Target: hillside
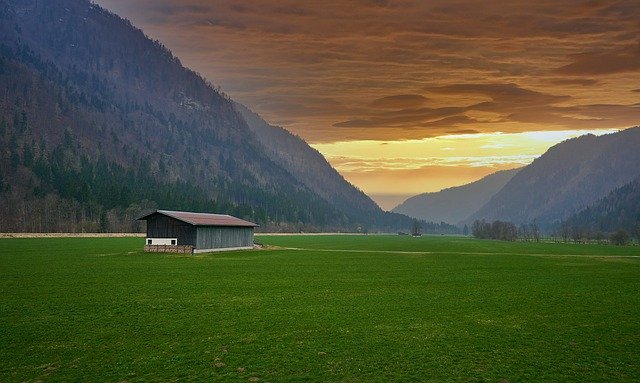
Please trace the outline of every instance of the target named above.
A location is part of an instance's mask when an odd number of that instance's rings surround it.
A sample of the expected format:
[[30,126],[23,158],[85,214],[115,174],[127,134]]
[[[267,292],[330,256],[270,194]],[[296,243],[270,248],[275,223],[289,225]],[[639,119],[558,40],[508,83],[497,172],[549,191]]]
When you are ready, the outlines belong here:
[[549,227],[588,207],[614,190],[632,181],[640,175],[640,149],[640,128],[636,127],[615,133],[602,136],[587,135],[565,141],[552,147],[544,154],[517,174],[477,212],[469,219],[505,220],[519,224],[532,222],[536,220],[541,227]]
[[312,148],[303,140],[280,127],[271,125],[243,105],[235,103],[236,108],[241,114],[251,130],[264,145],[268,156],[277,164],[285,169],[306,186],[338,209],[350,215],[369,215],[373,220],[375,215],[381,215],[382,211],[369,197],[346,181],[326,160],[318,151]]
[[636,233],[640,226],[640,176],[633,181],[621,187],[614,190],[606,196],[591,206],[567,219],[565,223],[570,228],[577,228],[583,231],[611,233],[623,228],[629,233]]
[[[398,215],[384,215],[380,209],[372,209],[370,200],[330,170],[321,155],[305,155],[309,162],[292,168],[272,148],[288,146],[271,140],[293,140],[284,130],[276,134],[266,135],[249,126],[232,101],[199,75],[188,69],[161,44],[151,40],[127,21],[85,0],[63,0],[52,2],[25,0],[0,0],[0,88],[5,90],[0,98],[0,216],[0,231],[125,231],[137,229],[134,218],[143,211],[158,207],[167,209],[211,211],[228,213],[260,223],[264,230],[385,230],[410,227],[411,219]],[[347,198],[343,203],[309,180],[317,169],[321,169],[330,185]],[[298,140],[294,153],[309,152],[303,141]]]
[[444,189],[438,192],[421,194],[410,198],[396,207],[391,211],[412,217],[435,222],[445,222],[455,224],[467,218],[478,210],[514,176],[521,169],[514,169],[495,172],[479,180],[466,185]]

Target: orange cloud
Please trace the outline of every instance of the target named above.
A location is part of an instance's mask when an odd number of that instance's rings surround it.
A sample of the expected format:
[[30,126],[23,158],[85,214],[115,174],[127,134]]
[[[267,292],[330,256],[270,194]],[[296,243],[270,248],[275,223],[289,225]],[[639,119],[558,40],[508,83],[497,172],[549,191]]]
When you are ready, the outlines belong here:
[[[407,139],[425,137],[461,130],[484,131],[510,131],[622,127],[637,110],[628,106],[640,102],[629,81],[622,81],[620,76],[637,74],[640,67],[638,36],[640,32],[640,3],[634,0],[602,2],[533,2],[522,0],[484,4],[480,7],[468,0],[455,1],[437,0],[427,2],[355,1],[298,2],[291,0],[221,0],[214,2],[202,0],[97,0],[103,5],[131,19],[147,33],[160,40],[177,54],[185,64],[199,72],[234,98],[244,103],[272,122],[280,124],[311,142],[329,142],[350,139]],[[625,118],[611,118],[598,115],[597,104],[622,105]],[[576,119],[575,107],[588,115]],[[585,117],[594,117],[587,125],[583,125]]]

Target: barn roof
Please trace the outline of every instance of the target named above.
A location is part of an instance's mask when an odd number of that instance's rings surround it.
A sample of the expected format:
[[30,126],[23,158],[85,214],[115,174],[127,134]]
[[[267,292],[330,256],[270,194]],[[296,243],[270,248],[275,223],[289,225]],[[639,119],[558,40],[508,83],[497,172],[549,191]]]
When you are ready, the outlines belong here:
[[147,220],[151,215],[158,214],[168,216],[195,226],[221,226],[244,227],[257,227],[257,224],[228,215],[190,212],[175,211],[161,210],[153,212],[137,219],[140,220]]

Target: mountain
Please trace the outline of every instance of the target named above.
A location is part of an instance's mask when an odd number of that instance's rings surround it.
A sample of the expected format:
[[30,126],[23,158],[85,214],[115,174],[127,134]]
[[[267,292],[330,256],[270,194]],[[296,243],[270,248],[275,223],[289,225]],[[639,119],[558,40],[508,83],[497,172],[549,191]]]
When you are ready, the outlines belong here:
[[554,146],[519,172],[475,214],[468,220],[483,219],[490,221],[497,219],[509,221],[519,224],[530,223],[536,220],[541,227],[549,227],[588,207],[614,190],[632,181],[640,175],[640,149],[640,126],[601,136],[587,135],[567,140]]
[[349,215],[364,215],[373,219],[377,215],[381,215],[382,211],[369,197],[346,181],[326,160],[318,151],[310,147],[305,141],[282,128],[271,125],[256,114],[243,105],[235,103],[236,108],[244,119],[252,131],[264,145],[269,156],[274,162],[286,170],[301,182],[339,210]]
[[391,211],[412,217],[435,222],[446,222],[455,224],[469,217],[479,209],[513,177],[521,169],[513,169],[496,172],[472,183],[461,186],[449,188],[433,193],[425,193],[411,197],[396,207]]
[[593,205],[574,215],[567,219],[564,223],[570,228],[578,228],[583,231],[612,233],[621,229],[625,230],[629,233],[636,233],[640,225],[640,176],[633,181],[621,187],[614,190],[605,197],[599,200]]
[[[139,229],[134,219],[145,210],[157,208],[228,213],[259,223],[263,230],[392,230],[410,227],[412,220],[405,216],[383,213],[365,196],[332,171],[324,159],[301,140],[278,128],[270,127],[250,112],[241,108],[202,77],[182,65],[179,59],[157,41],[152,41],[127,21],[85,0],[0,0],[0,173],[0,231],[124,231]],[[290,159],[299,155],[307,162],[297,165]],[[316,183],[312,176],[317,172],[321,177]]]

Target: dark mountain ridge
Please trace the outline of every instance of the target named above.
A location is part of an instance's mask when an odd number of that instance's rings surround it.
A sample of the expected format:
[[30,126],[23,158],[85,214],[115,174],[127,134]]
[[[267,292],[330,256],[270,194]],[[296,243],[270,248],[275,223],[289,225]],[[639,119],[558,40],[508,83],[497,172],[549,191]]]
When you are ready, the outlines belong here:
[[318,151],[312,148],[303,140],[280,127],[269,124],[259,116],[241,104],[235,103],[236,107],[252,131],[265,146],[268,154],[271,159],[289,172],[296,178],[327,201],[332,201],[336,208],[348,214],[367,214],[372,219],[381,212],[380,208],[364,193],[346,181],[326,160]]
[[568,218],[563,224],[572,231],[578,230],[584,234],[589,233],[612,233],[621,229],[636,234],[640,228],[640,176],[633,181],[623,186],[612,191],[605,197],[578,213]]
[[[327,169],[328,165],[321,156],[306,156],[346,198],[334,198],[303,175],[305,166],[287,166],[283,156],[274,156],[274,143],[261,140],[259,130],[251,129],[232,101],[196,73],[186,68],[160,43],[151,40],[127,21],[85,0],[62,0],[51,2],[28,0],[0,0],[0,96],[0,193],[2,197],[0,231],[26,231],[135,230],[134,215],[155,207],[230,213],[259,223],[267,230],[393,230],[410,226],[412,220],[401,215],[385,214],[379,209],[372,208],[370,199]],[[311,150],[300,140],[294,151]],[[292,140],[285,130],[276,139]]]

